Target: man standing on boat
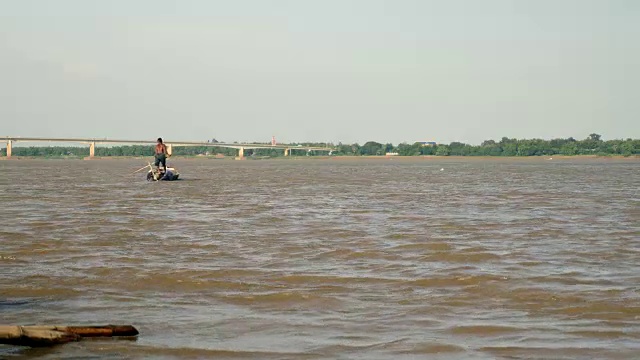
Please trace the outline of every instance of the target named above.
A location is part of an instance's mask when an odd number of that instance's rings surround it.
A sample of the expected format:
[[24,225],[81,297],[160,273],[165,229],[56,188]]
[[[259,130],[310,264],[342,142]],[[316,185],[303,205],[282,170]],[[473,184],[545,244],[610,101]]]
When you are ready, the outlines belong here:
[[167,152],[167,148],[163,142],[162,138],[158,138],[157,143],[155,147],[155,161],[154,165],[156,166],[156,170],[160,171],[159,170],[159,165],[162,164],[162,170],[166,169],[166,159],[169,155],[170,156]]

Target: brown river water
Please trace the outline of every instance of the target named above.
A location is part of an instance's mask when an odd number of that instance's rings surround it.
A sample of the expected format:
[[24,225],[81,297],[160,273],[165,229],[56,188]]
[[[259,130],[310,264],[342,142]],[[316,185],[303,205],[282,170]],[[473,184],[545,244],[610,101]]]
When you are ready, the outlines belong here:
[[0,345],[1,359],[579,359],[640,359],[640,161],[617,159],[334,159],[240,160],[169,159],[181,173],[182,180],[173,182],[146,182],[143,173],[130,174],[149,160],[0,160],[0,324],[132,324],[141,331],[136,339],[92,339],[41,350]]

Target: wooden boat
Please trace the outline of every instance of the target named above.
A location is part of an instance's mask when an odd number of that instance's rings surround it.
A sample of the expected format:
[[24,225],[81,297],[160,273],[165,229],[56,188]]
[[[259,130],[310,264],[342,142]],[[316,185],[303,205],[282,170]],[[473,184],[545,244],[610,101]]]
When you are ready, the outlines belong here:
[[156,170],[149,162],[147,165],[137,170],[132,173],[136,173],[145,169],[149,167],[146,177],[147,181],[174,181],[179,179],[180,174],[177,169],[172,167],[168,167],[165,172],[161,173]]
[[179,179],[179,172],[175,168],[171,167],[167,167],[164,173],[158,173],[155,169],[151,168],[147,174],[147,181],[174,181]]

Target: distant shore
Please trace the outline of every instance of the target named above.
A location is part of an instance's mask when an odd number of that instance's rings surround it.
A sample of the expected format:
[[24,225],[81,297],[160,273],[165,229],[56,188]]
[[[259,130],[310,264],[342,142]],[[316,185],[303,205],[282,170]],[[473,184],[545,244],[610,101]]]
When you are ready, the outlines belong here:
[[[385,155],[373,156],[361,156],[341,155],[339,156],[320,156],[254,157],[248,156],[241,160],[245,161],[268,160],[297,160],[301,159],[330,160],[390,160],[405,161],[418,159],[439,161],[444,160],[496,160],[500,159],[511,160],[569,160],[573,159],[582,160],[596,159],[627,160],[627,161],[640,160],[640,155],[625,156],[621,155],[575,155],[571,156],[565,155],[537,156],[441,156],[429,155],[407,156],[389,156]],[[90,159],[86,157],[64,156],[14,156],[10,158],[4,157],[0,157],[0,161],[5,160],[9,161],[32,160],[86,160],[90,161],[109,160],[142,160],[148,162],[153,162],[153,157],[137,156],[115,156],[95,157]],[[172,156],[168,160],[235,160],[236,158],[232,156]]]
[[597,159],[609,159],[632,160],[640,160],[640,156],[638,155],[625,156],[621,155],[609,155],[605,156],[591,155],[577,155],[571,156],[563,155],[541,156],[456,156],[446,156],[424,155],[418,156],[339,156],[331,157],[331,159],[364,159],[387,160],[408,160],[412,159],[435,160],[439,161],[444,160],[497,160],[501,159],[518,160],[545,160],[549,161],[556,160],[565,160],[578,159],[582,160]]

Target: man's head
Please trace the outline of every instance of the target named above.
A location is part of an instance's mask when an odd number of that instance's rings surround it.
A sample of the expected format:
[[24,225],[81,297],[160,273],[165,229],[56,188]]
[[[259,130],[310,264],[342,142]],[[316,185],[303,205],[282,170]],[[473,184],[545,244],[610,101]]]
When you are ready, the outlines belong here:
[[162,138],[158,138],[157,140],[158,144],[162,144],[163,142]]

